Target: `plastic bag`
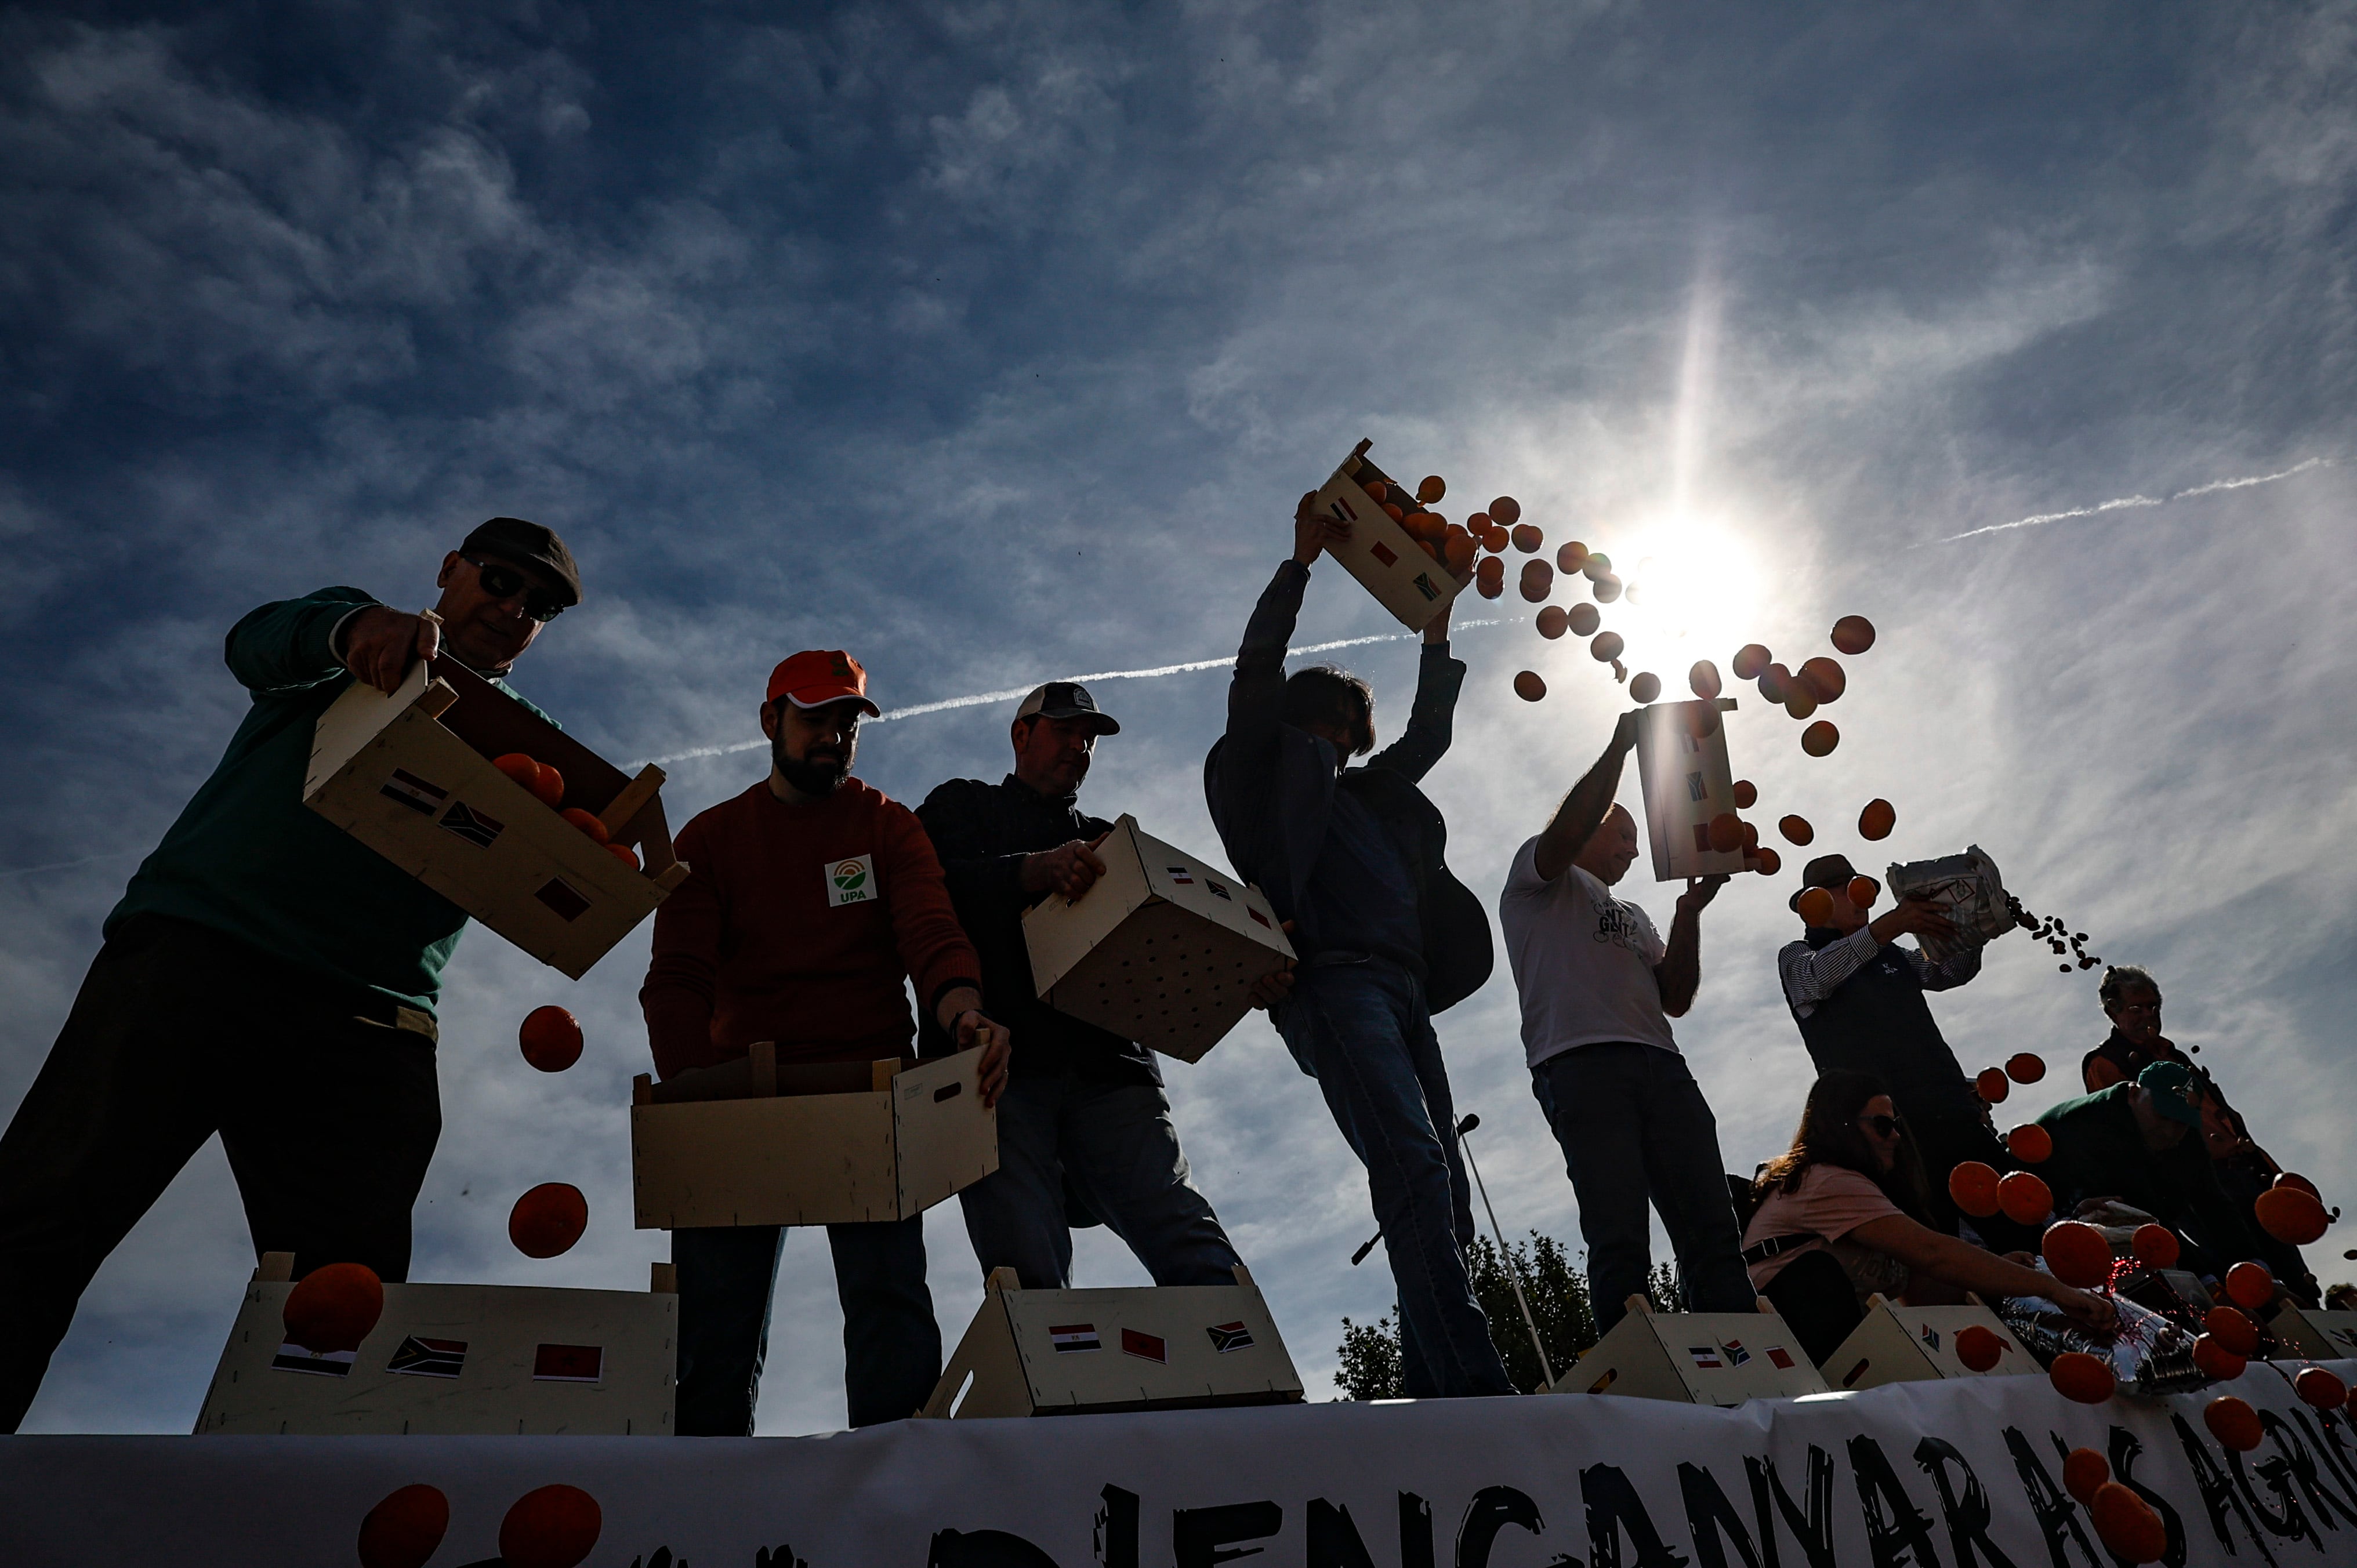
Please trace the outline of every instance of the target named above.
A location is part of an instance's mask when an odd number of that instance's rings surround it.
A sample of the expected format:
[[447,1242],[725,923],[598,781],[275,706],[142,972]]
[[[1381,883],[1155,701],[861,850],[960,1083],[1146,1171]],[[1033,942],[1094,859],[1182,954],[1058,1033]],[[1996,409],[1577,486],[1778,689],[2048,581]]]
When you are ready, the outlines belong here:
[[2107,1335],[2085,1329],[2068,1317],[2058,1305],[2041,1297],[2003,1297],[1996,1305],[1996,1315],[2043,1366],[2063,1352],[2078,1351],[2094,1355],[2110,1365],[2121,1392],[2141,1395],[2168,1394],[2202,1388],[2211,1380],[2192,1362],[2193,1335],[2159,1314],[2125,1298],[2113,1296],[2118,1316],[2116,1330]]

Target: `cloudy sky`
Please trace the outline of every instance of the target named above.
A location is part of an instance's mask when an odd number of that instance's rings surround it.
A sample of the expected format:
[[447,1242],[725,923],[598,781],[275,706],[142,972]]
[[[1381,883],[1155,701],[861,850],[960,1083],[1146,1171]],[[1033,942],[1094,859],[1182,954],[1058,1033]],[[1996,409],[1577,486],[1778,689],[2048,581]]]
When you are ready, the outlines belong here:
[[[1876,620],[1822,761],[1749,691],[1729,728],[1738,772],[1868,865],[1984,845],[2027,903],[2162,976],[2173,1037],[2199,1047],[2282,1163],[2350,1193],[2356,803],[2348,768],[2357,325],[2351,263],[2357,7],[1194,4],[570,7],[497,1],[461,6],[16,6],[0,18],[0,625],[7,825],[0,881],[0,1113],[14,1107],[49,1047],[124,880],[217,757],[244,703],[218,657],[222,630],[255,604],[343,582],[414,607],[465,529],[498,512],[556,526],[583,563],[589,594],[520,666],[518,685],[618,763],[742,742],[770,663],[800,646],[852,648],[887,707],[1226,654],[1287,539],[1289,508],[1364,435],[1393,472],[1447,476],[1451,516],[1507,492],[1549,536],[1606,549],[1660,591],[1607,616],[1676,693],[1687,664],[1758,639],[1797,664],[1845,612]],[[648,1057],[636,1007],[644,929],[575,984],[477,929],[447,973],[442,1056],[447,1131],[419,1213],[418,1278],[639,1287],[667,1239],[630,1229],[624,1104]],[[1329,1391],[1339,1322],[1389,1305],[1361,1175],[1315,1092],[1257,1017],[1171,1083],[1184,1140],[1318,1394]],[[252,1263],[219,1147],[205,1152],[98,1277],[29,1424],[48,1430],[187,1430]],[[1453,825],[1452,864],[1487,898],[1627,699],[1575,639],[1544,643],[1512,595],[1469,607],[1457,748],[1427,782]],[[1772,977],[1792,876],[1730,886],[1706,917],[1701,1001],[1678,1028],[1740,1170],[1789,1137],[1808,1066]],[[1577,1240],[1577,1208],[1528,1087],[1503,971],[1441,1029],[1502,1219]],[[1219,671],[1100,683],[1126,732],[1103,746],[1085,802],[1213,854],[1198,768],[1222,719]],[[2093,983],[2016,935],[1937,1010],[1969,1069],[2036,1049],[2060,1069],[2006,1110],[2042,1110],[2104,1031]],[[797,1233],[785,1253],[762,1431],[840,1424],[839,1320],[823,1239]],[[897,798],[1006,767],[1005,702],[874,726],[859,771]],[[593,1220],[573,1253],[534,1263],[505,1240],[512,1197],[544,1179],[583,1187]],[[938,1316],[953,1341],[979,1294],[955,1207],[928,1217]],[[547,1001],[583,1016],[590,1052],[561,1079],[522,1067],[515,1021]],[[1318,569],[1303,640],[1399,630],[1339,568]],[[758,778],[758,753],[672,764],[674,823]],[[1377,683],[1386,734],[1406,709],[1412,642],[1341,654]],[[1081,1283],[1143,1279],[1100,1230],[1080,1248]],[[1887,845],[1855,841],[1857,808],[1879,794],[1900,816]],[[1625,886],[1665,923],[1673,893],[1639,870]],[[2331,1279],[2357,1222],[2310,1251]],[[1536,707],[1510,691],[1523,667],[1552,682]]]

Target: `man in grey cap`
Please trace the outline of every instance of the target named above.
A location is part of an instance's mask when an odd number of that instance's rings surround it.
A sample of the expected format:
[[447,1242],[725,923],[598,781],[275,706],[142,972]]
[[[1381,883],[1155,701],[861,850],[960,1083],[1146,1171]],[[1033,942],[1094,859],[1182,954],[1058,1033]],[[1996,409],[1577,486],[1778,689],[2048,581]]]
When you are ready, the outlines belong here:
[[479,526],[443,559],[433,611],[400,612],[356,587],[330,587],[253,610],[227,633],[224,660],[253,702],[220,763],[129,883],[60,1035],[0,1143],[0,1432],[18,1428],[94,1272],[202,1145],[218,1132],[241,1193],[255,1252],[293,1251],[297,1277],[328,1262],[360,1262],[387,1281],[405,1280],[411,1248],[410,1212],[441,1130],[435,1055],[439,977],[467,919],[459,908],[302,803],[316,720],[356,680],[392,693],[418,660],[452,659],[499,684],[547,622],[581,598],[578,573],[561,539],[540,524],[498,517]]
[[[960,921],[981,958],[985,995],[1011,1035],[1010,1082],[997,1107],[1000,1169],[958,1195],[982,1272],[1012,1266],[1026,1289],[1070,1287],[1072,1223],[1104,1223],[1126,1243],[1158,1285],[1231,1284],[1237,1256],[1209,1203],[1192,1185],[1153,1054],[1145,1047],[1057,1011],[1037,997],[1021,922],[1024,911],[1048,896],[1080,897],[1105,870],[1094,848],[1113,824],[1081,812],[1076,802],[1099,738],[1120,731],[1078,682],[1052,682],[1035,690],[1018,705],[1010,728],[1016,768],[999,783],[953,779],[932,790],[916,813],[934,843]],[[1254,993],[1264,1005],[1290,981],[1281,971]]]

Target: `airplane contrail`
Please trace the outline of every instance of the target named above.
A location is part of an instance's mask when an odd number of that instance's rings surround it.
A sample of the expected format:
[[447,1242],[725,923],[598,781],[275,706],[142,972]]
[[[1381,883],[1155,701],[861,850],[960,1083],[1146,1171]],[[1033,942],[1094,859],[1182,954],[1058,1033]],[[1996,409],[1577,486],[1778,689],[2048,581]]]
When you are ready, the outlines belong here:
[[2159,499],[2140,494],[2115,499],[2093,505],[2038,515],[1971,530],[1928,542],[1936,543],[1953,542],[1973,537],[2108,513],[2118,510],[2157,507],[2214,493],[2272,483],[2319,467],[2331,466],[2332,459],[2312,457],[2277,473],[2210,481]]
[[[1231,667],[1234,661],[1233,654],[1218,658],[1178,662],[1152,667],[1049,677],[1027,684],[890,709],[867,721],[869,725],[950,710],[1018,699],[1047,681],[1067,681],[1083,683],[1120,679],[1146,679]],[[699,758],[725,756],[765,748],[771,743],[766,737],[726,745],[697,747],[630,763],[629,769]],[[1291,654],[1307,654],[1420,637],[1419,631],[1342,639],[1289,649]],[[1503,624],[1499,618],[1458,622],[1456,629]]]

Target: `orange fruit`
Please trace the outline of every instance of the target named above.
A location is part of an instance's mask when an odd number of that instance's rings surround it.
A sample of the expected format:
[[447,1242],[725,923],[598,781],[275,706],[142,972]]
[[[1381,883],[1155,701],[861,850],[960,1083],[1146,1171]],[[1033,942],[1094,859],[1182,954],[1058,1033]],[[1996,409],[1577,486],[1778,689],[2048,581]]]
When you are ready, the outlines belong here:
[[1453,524],[1448,527],[1443,548],[1445,564],[1453,575],[1461,577],[1471,569],[1477,552],[1475,542],[1466,531]]
[[1567,608],[1567,628],[1573,635],[1586,638],[1595,633],[1601,625],[1601,612],[1592,604],[1577,603]]
[[289,1341],[318,1355],[355,1350],[381,1318],[384,1305],[383,1286],[372,1270],[358,1262],[337,1262],[314,1269],[294,1286],[282,1307],[282,1317]]
[[618,843],[609,843],[604,846],[607,852],[633,871],[640,869],[640,861],[636,853],[629,846]]
[[2226,1274],[2224,1283],[2227,1295],[2233,1304],[2247,1310],[2257,1310],[2274,1300],[2276,1285],[2270,1272],[2259,1262],[2246,1261],[2233,1265]]
[[1588,554],[1587,548],[1581,542],[1574,541],[1561,545],[1556,553],[1556,564],[1559,570],[1567,574],[1581,572]]
[[544,762],[537,764],[537,779],[532,787],[534,794],[544,804],[552,808],[560,807],[565,794],[565,784],[562,773],[552,765]]
[[1422,479],[1416,488],[1415,494],[1418,500],[1428,505],[1437,502],[1445,497],[1447,484],[1441,476],[1430,475]]
[[1845,888],[1845,893],[1850,903],[1861,911],[1870,909],[1879,896],[1879,884],[1871,877],[1860,875],[1853,877]]
[[1732,812],[1724,812],[1713,818],[1707,827],[1707,840],[1713,852],[1727,853],[1738,849],[1742,845],[1744,825],[1738,816]]
[[1539,611],[1535,619],[1535,628],[1541,636],[1549,639],[1560,639],[1567,629],[1568,615],[1562,607],[1547,606]]
[[563,818],[597,843],[606,843],[610,836],[602,821],[594,814],[581,808],[565,808],[560,813]]
[[1756,679],[1770,666],[1770,651],[1761,644],[1750,643],[1739,649],[1731,661],[1731,671],[1738,680],[1749,681]]
[[527,1015],[519,1028],[519,1047],[528,1064],[544,1072],[563,1071],[576,1063],[583,1052],[585,1036],[576,1018],[565,1008],[552,1004],[538,1007]]
[[2078,1403],[2097,1404],[2108,1401],[2116,1390],[2116,1377],[2108,1362],[2086,1352],[2068,1351],[2056,1356],[2048,1368],[2050,1383],[2059,1394]]
[[2063,1468],[2063,1485],[2067,1493],[2083,1505],[2091,1503],[2097,1490],[2110,1479],[2110,1468],[2105,1455],[2097,1450],[2083,1447],[2072,1450],[2066,1456]]
[[1738,810],[1749,810],[1757,804],[1758,793],[1756,786],[1749,779],[1738,779],[1734,781],[1732,788],[1734,801]]
[[1521,515],[1521,509],[1518,501],[1510,496],[1501,496],[1493,499],[1487,510],[1491,518],[1500,524],[1510,527],[1517,521]]
[[2033,1053],[2021,1052],[2008,1058],[2005,1065],[2006,1072],[2014,1081],[2024,1084],[2031,1084],[2041,1080],[2046,1074],[2046,1066],[2041,1058]]
[[1405,514],[1401,521],[1403,530],[1413,539],[1422,543],[1439,537],[1445,537],[1445,523],[1434,513],[1419,510]]
[[1361,481],[1361,487],[1371,498],[1379,503],[1385,499],[1389,488],[1385,481],[1372,478]]
[[1476,511],[1467,518],[1464,525],[1475,537],[1480,538],[1485,535],[1493,524],[1493,521],[1487,512]]
[[2133,1564],[2158,1563],[2166,1553],[2168,1538],[2166,1526],[2157,1512],[2143,1498],[2118,1481],[2109,1481],[2098,1488],[2089,1509],[2100,1541],[2116,1557]]
[[1484,547],[1492,553],[1502,553],[1510,547],[1511,534],[1506,526],[1493,522],[1488,530],[1484,538]]
[[2256,1219],[2271,1237],[2295,1246],[2307,1245],[2321,1238],[2331,1223],[2328,1213],[2317,1197],[2298,1187],[2278,1185],[2258,1195],[2254,1207]]
[[602,1530],[602,1512],[594,1497],[579,1488],[561,1484],[541,1487],[519,1498],[502,1519],[498,1538],[500,1557],[507,1568],[576,1568],[593,1550]]
[[1614,602],[1621,596],[1624,586],[1621,580],[1617,575],[1608,573],[1592,580],[1592,595],[1598,603],[1606,604]]
[[1765,701],[1781,706],[1790,695],[1790,672],[1782,664],[1770,662],[1759,675],[1756,684]]
[[2222,1395],[2210,1402],[2203,1413],[2205,1426],[2222,1445],[2236,1452],[2250,1453],[2258,1447],[2265,1435],[2256,1411],[2244,1400],[2233,1395]]
[[1538,702],[1546,695],[1546,686],[1543,678],[1534,671],[1523,670],[1513,677],[1513,689],[1518,696],[1528,702]]
[[2053,1145],[2050,1134],[2035,1122],[2014,1128],[2006,1137],[2009,1152],[2017,1158],[2027,1164],[2040,1164],[2051,1156]]
[[1657,675],[1648,671],[1639,673],[1631,679],[1629,692],[1631,701],[1641,705],[1652,703],[1660,697],[1661,682]]
[[[1475,580],[1476,590],[1481,597],[1495,600],[1502,596],[1503,585],[1501,577],[1477,571]],[[1497,559],[1490,556],[1489,560]]]
[[1846,689],[1846,676],[1838,662],[1829,658],[1819,656],[1804,661],[1798,672],[1799,677],[1806,681],[1812,692],[1819,702],[1828,703],[1838,700]]
[[1781,855],[1771,847],[1762,846],[1754,851],[1755,869],[1764,875],[1774,876],[1781,872]]
[[1395,503],[1386,501],[1382,504],[1381,510],[1396,522],[1403,521],[1406,514],[1403,507]]
[[2304,1191],[2320,1199],[2320,1192],[2312,1181],[2301,1175],[2286,1172],[2278,1175],[2271,1185],[2277,1187],[2290,1187]]
[[1534,525],[1525,523],[1513,526],[1510,532],[1511,542],[1516,550],[1525,553],[1534,553],[1543,546],[1543,532]]
[[2192,1359],[2198,1370],[2212,1380],[2232,1380],[2242,1376],[2247,1368],[2247,1357],[2230,1350],[2212,1334],[2205,1333],[2197,1337],[2192,1350]]
[[1795,677],[1784,689],[1782,703],[1789,716],[1797,721],[1806,721],[1814,712],[1818,704],[1813,695]]
[[540,764],[528,755],[520,752],[504,754],[492,759],[494,767],[529,791],[538,794]]
[[2258,1346],[2259,1333],[2256,1324],[2243,1312],[2233,1306],[2221,1305],[2211,1307],[2203,1317],[2203,1329],[2223,1348],[2237,1356],[2247,1357],[2255,1353]]
[[1535,603],[1544,601],[1552,592],[1554,570],[1545,561],[1534,559],[1523,564],[1520,579],[1520,590],[1525,600]]
[[1502,583],[1503,570],[1503,562],[1493,556],[1482,560],[1477,568],[1477,577],[1482,580]]
[[[1787,841],[1797,847],[1806,846],[1813,841],[1813,829],[1807,820],[1797,815],[1787,815],[1779,820],[1779,831]],[[1830,889],[1827,894],[1830,904]]]
[[1971,1325],[1956,1332],[1954,1348],[1958,1360],[1969,1369],[1977,1372],[1986,1372],[1997,1365],[2006,1348],[2005,1341],[1995,1332],[1981,1325]]
[[1605,631],[1598,634],[1589,644],[1591,655],[1598,662],[1609,663],[1618,659],[1625,647],[1624,639],[1616,632]]
[[1813,757],[1822,757],[1830,754],[1838,746],[1839,735],[1837,727],[1828,721],[1819,720],[1809,725],[1803,734],[1801,746],[1805,754]]
[[524,1255],[541,1260],[560,1255],[576,1244],[585,1230],[588,1213],[585,1196],[576,1187],[565,1183],[545,1183],[526,1191],[512,1207],[508,1228],[511,1241]]
[[1988,1218],[1998,1212],[2000,1206],[2000,1180],[1995,1169],[1982,1161],[1967,1161],[1957,1164],[1949,1174],[1948,1188],[1951,1198],[1962,1212],[1974,1218]]
[[397,1488],[378,1502],[364,1518],[359,1533],[358,1554],[363,1568],[422,1568],[437,1550],[447,1530],[450,1513],[447,1498],[439,1489],[428,1485],[414,1484]]
[[2179,1259],[2181,1249],[2178,1239],[2169,1229],[2156,1222],[2148,1222],[2137,1227],[2132,1235],[2131,1249],[2136,1258],[2147,1267],[2164,1269],[2174,1267]]
[[1997,1184],[1999,1207],[2008,1219],[2024,1225],[2040,1223],[2047,1219],[2053,1208],[2052,1194],[2046,1183],[2034,1174],[2024,1171],[2007,1173]]
[[1832,919],[1833,902],[1830,891],[1821,887],[1812,887],[1802,892],[1795,906],[1798,913],[1807,926],[1821,929],[1829,927]]
[[1748,854],[1756,852],[1759,846],[1760,839],[1759,830],[1755,825],[1747,822],[1744,825],[1744,849]]
[[1975,1078],[1975,1090],[1981,1099],[1991,1104],[2002,1102],[2009,1094],[2009,1081],[2000,1069],[1990,1068],[1983,1070]]
[[1869,841],[1878,841],[1887,837],[1895,826],[1895,810],[1888,800],[1878,798],[1869,801],[1860,813],[1858,827],[1860,836]]
[[2047,1228],[2041,1241],[2041,1254],[2053,1276],[2064,1283],[2084,1290],[2094,1290],[2110,1283],[2115,1253],[2099,1229],[2078,1220],[2063,1220]]
[[2298,1372],[2294,1379],[2294,1391],[2303,1403],[2320,1410],[2330,1410],[2341,1406],[2348,1398],[2349,1389],[2337,1375],[2323,1367],[2310,1366]]
[[1720,677],[1716,666],[1710,660],[1699,660],[1689,669],[1689,687],[1697,699],[1707,701],[1714,700],[1720,694],[1722,688]]
[[1840,618],[1832,628],[1831,640],[1838,651],[1849,657],[1865,653],[1873,644],[1877,634],[1872,623],[1863,617],[1852,615]]

